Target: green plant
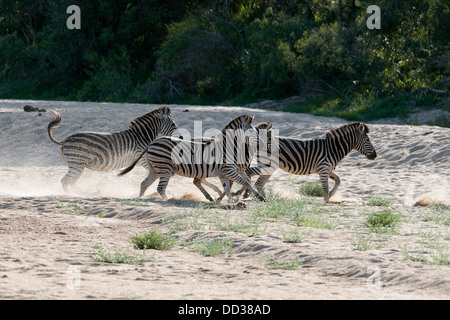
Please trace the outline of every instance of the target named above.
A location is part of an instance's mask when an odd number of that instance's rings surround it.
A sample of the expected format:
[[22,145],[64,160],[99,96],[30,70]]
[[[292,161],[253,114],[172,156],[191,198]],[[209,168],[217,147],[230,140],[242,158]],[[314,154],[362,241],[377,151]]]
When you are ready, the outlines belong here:
[[147,250],[145,249],[165,250],[169,250],[176,244],[176,240],[170,236],[163,235],[163,234],[155,230],[151,230],[147,233],[142,235],[136,235],[132,237],[131,241],[136,249]]
[[113,250],[109,250],[102,246],[97,244],[98,245],[93,246],[89,252],[88,251],[88,256],[95,261],[117,264],[142,264],[146,262],[151,262],[155,260],[154,256],[150,257],[146,257],[145,252],[141,255],[137,255],[133,253],[128,250],[122,250],[115,248]]
[[444,243],[434,243],[426,244],[421,247],[416,246],[415,248],[411,248],[409,245],[405,244],[401,247],[404,258],[411,261],[416,262],[421,262],[426,264],[439,266],[446,265],[450,265],[450,256],[448,244]]
[[387,207],[391,206],[394,201],[394,199],[381,197],[372,197],[366,204],[369,206],[380,206]]
[[252,213],[255,218],[263,219],[269,221],[273,219],[277,219],[281,218],[286,219],[290,219],[296,215],[309,212],[308,210],[309,200],[305,198],[288,200],[282,198],[277,194],[269,192],[266,198],[267,201],[263,203],[257,203],[253,206],[251,208]]
[[83,214],[81,206],[79,202],[80,201],[73,201],[65,203],[63,200],[55,199],[53,200],[56,205],[57,208],[65,208],[64,213],[70,215],[74,215],[79,216]]
[[322,185],[319,181],[315,182],[304,182],[299,188],[300,195],[301,194],[306,196],[319,197],[323,197],[324,195]]
[[292,230],[289,232],[287,232],[283,230],[282,232],[283,242],[288,243],[299,243],[303,241],[304,235],[302,232],[301,234],[299,230]]
[[381,233],[394,232],[397,225],[401,219],[399,214],[394,214],[391,209],[385,209],[378,213],[369,215],[366,221],[366,226],[372,231],[377,233]]
[[301,215],[303,216],[298,216],[293,219],[297,226],[302,227],[307,227],[319,229],[327,229],[332,230],[335,228],[333,224],[329,222],[326,218],[320,216],[306,215]]
[[188,245],[192,251],[199,253],[204,256],[209,256],[213,257],[222,254],[225,250],[230,258],[232,254],[232,239],[225,237],[212,238],[208,238],[204,236],[197,236],[192,240],[185,243]]
[[263,264],[268,268],[271,269],[278,270],[276,269],[287,270],[297,270],[302,264],[302,263],[298,257],[295,257],[291,259],[285,260],[287,261],[282,261],[274,257],[268,256],[270,255],[264,255],[262,259]]
[[450,211],[450,207],[448,204],[442,203],[432,203],[429,208],[433,209],[422,217],[426,221],[431,221],[437,224],[439,224],[445,226],[450,226],[450,217],[449,213]]
[[121,205],[134,206],[146,206],[146,204],[145,203],[138,200],[124,200],[120,202]]

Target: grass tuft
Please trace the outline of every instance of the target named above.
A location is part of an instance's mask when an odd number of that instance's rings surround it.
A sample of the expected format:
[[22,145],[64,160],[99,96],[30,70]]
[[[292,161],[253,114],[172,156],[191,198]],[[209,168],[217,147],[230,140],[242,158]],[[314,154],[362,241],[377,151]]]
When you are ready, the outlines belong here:
[[322,184],[319,182],[305,182],[300,186],[299,191],[299,193],[306,196],[317,197],[323,197],[324,195]]
[[385,209],[378,213],[369,216],[366,221],[366,226],[372,231],[376,233],[383,233],[394,232],[397,225],[401,221],[400,215],[393,213],[393,210],[389,209]]
[[159,232],[154,230],[150,230],[147,234],[140,235],[136,235],[132,237],[131,241],[136,249],[147,250],[145,249],[165,250],[169,250],[175,245],[176,241],[173,237],[164,235]]
[[369,206],[377,206],[388,207],[392,205],[394,201],[394,199],[381,197],[372,197],[366,204]]
[[145,253],[141,255],[137,255],[127,250],[120,250],[116,248],[112,250],[109,250],[99,245],[96,245],[92,247],[90,252],[88,252],[88,256],[95,261],[116,264],[142,264],[146,262],[151,262],[155,261],[155,257],[146,257]]

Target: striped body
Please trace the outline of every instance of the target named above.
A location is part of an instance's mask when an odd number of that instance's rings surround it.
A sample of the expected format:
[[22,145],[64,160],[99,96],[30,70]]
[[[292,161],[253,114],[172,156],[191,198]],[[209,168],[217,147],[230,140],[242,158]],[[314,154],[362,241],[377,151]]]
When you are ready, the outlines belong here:
[[[376,152],[367,134],[369,130],[366,124],[359,122],[344,125],[332,130],[327,131],[325,138],[310,140],[303,140],[281,137],[277,137],[279,148],[279,168],[285,171],[293,174],[302,175],[317,173],[319,174],[323,189],[325,203],[335,194],[340,183],[340,179],[333,171],[342,159],[354,149],[365,155],[368,159],[372,160],[376,158]],[[249,168],[246,172],[248,176],[259,175],[256,185],[258,190],[262,193],[265,184],[271,176],[272,172],[263,172],[260,166]],[[328,182],[328,177],[335,181],[333,189],[329,193]]]
[[131,165],[139,160],[141,156],[145,153],[149,145],[157,136],[160,133],[164,135],[170,135],[177,130],[176,123],[170,118],[170,109],[166,107],[160,107],[132,121],[128,129],[119,132],[111,133],[93,133],[89,132],[73,134],[61,142],[54,140],[52,132],[52,128],[60,124],[61,120],[60,114],[55,112],[56,118],[48,125],[48,132],[51,140],[55,143],[61,145],[62,156],[69,168],[68,173],[62,178],[61,182],[64,190],[68,192],[68,186],[76,187],[75,183],[79,178],[85,168],[97,171],[110,171],[122,168]]
[[127,130],[122,132],[112,133],[77,133],[65,139],[62,149],[62,154],[66,163],[79,165],[92,170],[105,172],[122,168],[128,166],[141,155],[146,146],[143,142],[139,143],[137,137],[131,132]]
[[[276,155],[278,151],[276,148],[278,148],[275,143],[272,150],[272,141],[271,136],[272,124],[267,122],[256,124],[255,128],[257,131],[257,145],[256,160],[260,169],[264,167],[265,170],[277,168],[278,164],[278,158],[273,159],[272,154]],[[214,190],[220,195],[217,201],[220,202],[226,194],[218,188],[204,179],[194,179],[194,183],[197,187],[205,196],[209,201],[214,201],[207,191],[203,188],[202,183]],[[240,174],[250,183],[250,179],[246,174],[250,168],[248,165],[252,160],[250,154],[246,154],[247,157],[245,165],[238,165],[238,172],[245,171]],[[208,143],[211,139],[203,137],[199,140]],[[234,181],[230,181],[230,188]],[[259,176],[262,172],[259,169]]]
[[[231,196],[229,180],[239,183],[250,189],[261,200],[265,200],[241,175],[248,168],[254,152],[252,147],[255,143],[252,139],[252,135],[247,133],[252,133],[255,139],[256,132],[251,123],[253,118],[247,115],[242,115],[232,120],[214,140],[207,143],[196,142],[164,137],[159,138],[150,144],[146,156],[150,168],[149,175],[141,184],[140,197],[144,196],[145,190],[159,177],[158,191],[163,199],[167,199],[165,191],[171,176],[175,174],[200,180],[211,177],[219,177],[225,189],[226,194],[231,202]],[[123,173],[129,172],[128,167]]]

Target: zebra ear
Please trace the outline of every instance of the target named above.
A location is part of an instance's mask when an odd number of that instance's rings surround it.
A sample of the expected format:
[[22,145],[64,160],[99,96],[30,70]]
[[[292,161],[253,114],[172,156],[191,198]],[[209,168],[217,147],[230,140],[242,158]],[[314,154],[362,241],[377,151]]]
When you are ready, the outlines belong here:
[[168,118],[168,114],[167,114],[162,111],[161,111],[159,112],[158,112],[154,114],[155,116],[156,117],[160,119],[166,119]]
[[359,131],[362,135],[365,131],[365,127],[364,123],[359,123],[358,128]]
[[159,118],[160,119],[167,119],[170,114],[170,109],[167,107],[161,107],[159,108],[158,108],[157,112],[154,113],[155,117]]

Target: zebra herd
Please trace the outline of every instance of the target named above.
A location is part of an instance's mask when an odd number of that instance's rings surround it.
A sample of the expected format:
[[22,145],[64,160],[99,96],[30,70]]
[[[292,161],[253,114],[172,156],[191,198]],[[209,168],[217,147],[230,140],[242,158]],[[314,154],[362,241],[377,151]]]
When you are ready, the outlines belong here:
[[[51,141],[61,146],[62,155],[69,168],[68,172],[61,180],[64,191],[68,193],[70,187],[77,191],[76,183],[85,168],[104,172],[125,168],[118,174],[121,176],[129,172],[138,164],[148,170],[148,175],[141,184],[139,197],[143,196],[148,187],[159,178],[157,190],[163,199],[167,199],[165,191],[171,177],[175,174],[192,178],[194,184],[205,196],[208,200],[213,201],[211,195],[204,189],[203,184],[211,188],[220,194],[218,202],[225,196],[232,202],[231,185],[235,182],[243,186],[236,194],[252,192],[259,200],[264,201],[264,186],[277,168],[293,174],[302,175],[318,173],[324,193],[325,204],[335,194],[341,180],[333,171],[341,160],[354,148],[371,160],[376,158],[376,152],[368,136],[369,130],[368,126],[361,122],[349,123],[326,132],[325,138],[305,140],[276,136],[272,134],[272,124],[265,122],[252,126],[253,117],[244,114],[231,120],[214,138],[200,137],[187,140],[182,137],[168,107],[159,107],[132,121],[128,129],[113,133],[76,133],[61,141],[54,139],[52,130],[61,124],[61,115],[53,110],[55,116],[48,126],[48,133]],[[219,177],[224,192],[205,179]],[[255,184],[256,189],[250,184],[251,176],[259,176]],[[333,188],[329,192],[328,177],[335,181]],[[253,158],[257,164],[252,165]]]

